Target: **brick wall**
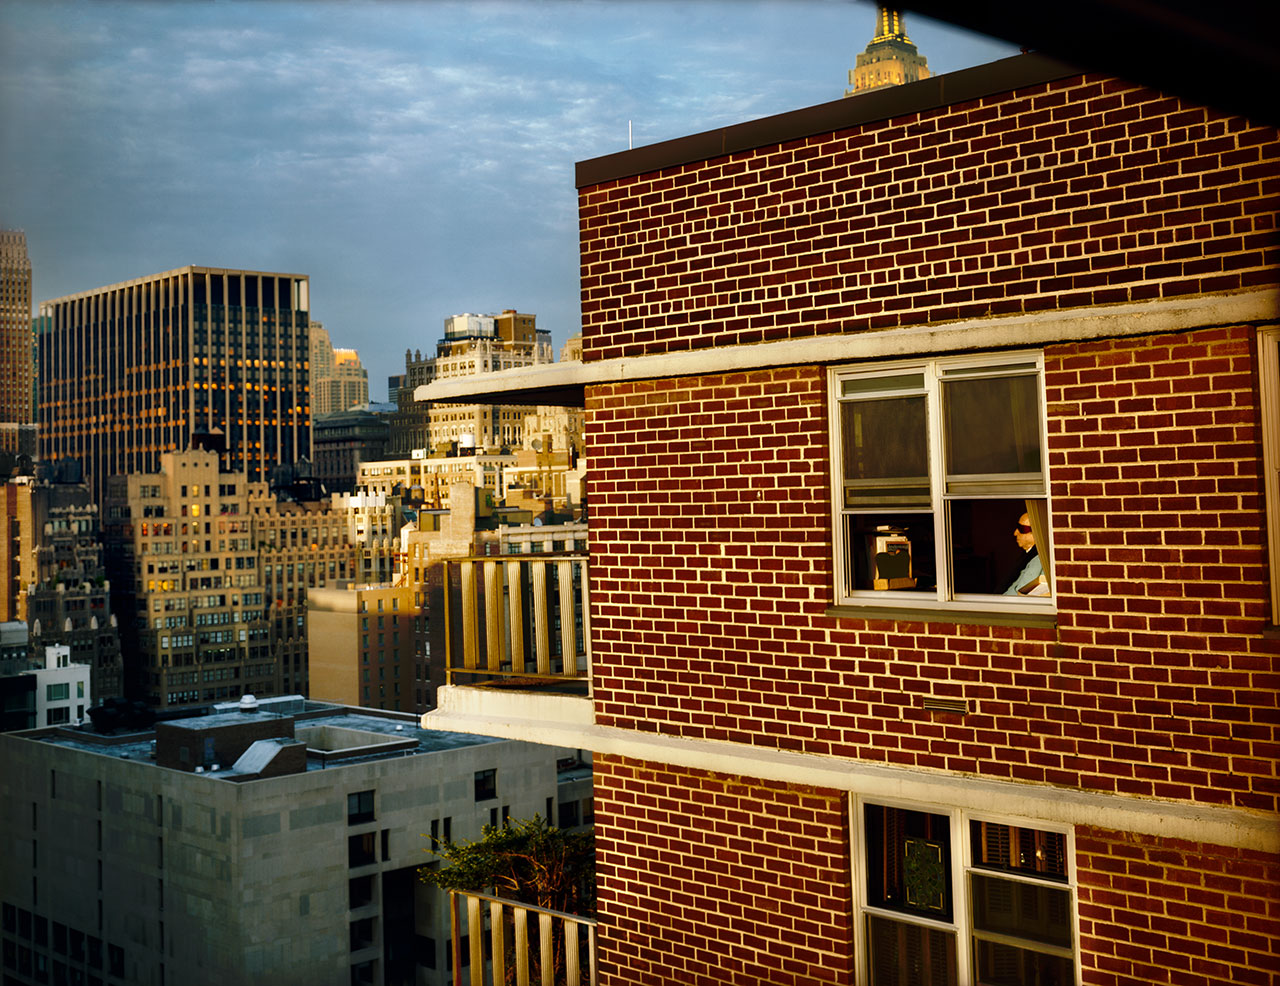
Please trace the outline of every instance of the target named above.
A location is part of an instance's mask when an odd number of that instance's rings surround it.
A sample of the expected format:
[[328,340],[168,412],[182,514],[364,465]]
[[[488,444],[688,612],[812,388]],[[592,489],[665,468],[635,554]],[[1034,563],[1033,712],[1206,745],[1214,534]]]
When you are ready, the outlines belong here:
[[690,986],[787,986],[852,982],[852,889],[848,864],[847,808],[840,792],[754,781],[608,756],[597,756],[594,762],[602,982],[605,986],[683,984]]
[[1280,860],[1277,856],[1089,828],[1077,828],[1076,846],[1083,982],[1100,986],[1149,986],[1162,983],[1183,986],[1220,986],[1224,984],[1272,984],[1280,967]]
[[[1271,668],[1280,640],[1263,637],[1266,578],[1251,329],[1237,327],[1130,340],[1049,347],[1045,354],[1052,500],[1059,610],[1056,630],[826,616],[834,594],[824,371],[809,367],[595,387],[590,398],[593,676],[597,721],[605,725],[1102,791],[1276,809],[1277,691]],[[964,699],[969,715],[924,710],[925,696]]]
[[582,314],[585,360],[1015,313],[1191,295],[1275,283],[1280,276],[1275,229],[1275,196],[1280,187],[1280,146],[1275,132],[1109,78],[1086,76],[580,189]]

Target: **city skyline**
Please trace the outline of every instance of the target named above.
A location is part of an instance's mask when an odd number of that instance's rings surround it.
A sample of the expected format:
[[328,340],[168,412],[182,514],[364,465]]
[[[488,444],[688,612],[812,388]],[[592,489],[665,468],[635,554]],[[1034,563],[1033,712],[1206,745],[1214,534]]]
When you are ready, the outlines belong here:
[[[384,400],[386,376],[403,371],[403,351],[431,345],[449,314],[517,308],[538,313],[557,349],[580,327],[573,163],[627,148],[629,126],[635,146],[840,98],[848,71],[874,31],[876,5],[840,2],[696,4],[436,4],[5,5],[0,11],[0,130],[7,152],[0,169],[0,227],[25,230],[33,268],[33,303],[191,264],[299,271],[313,280],[312,317],[326,324],[336,345],[357,348],[372,380],[371,399]],[[1013,48],[908,13],[910,33],[937,74],[1012,54]]]

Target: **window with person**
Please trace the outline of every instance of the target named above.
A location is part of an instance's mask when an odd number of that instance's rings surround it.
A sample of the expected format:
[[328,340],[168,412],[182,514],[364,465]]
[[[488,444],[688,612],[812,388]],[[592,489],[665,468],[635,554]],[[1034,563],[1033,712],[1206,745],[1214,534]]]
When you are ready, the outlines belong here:
[[1039,353],[1015,353],[838,368],[831,372],[837,605],[943,605],[981,610],[1030,605],[1051,606],[1052,587],[1042,358]]

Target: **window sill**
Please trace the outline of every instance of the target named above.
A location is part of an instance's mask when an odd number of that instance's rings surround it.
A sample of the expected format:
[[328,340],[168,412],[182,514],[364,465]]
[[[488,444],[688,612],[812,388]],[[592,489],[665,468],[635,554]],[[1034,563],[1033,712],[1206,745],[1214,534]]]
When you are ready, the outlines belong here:
[[907,622],[948,623],[964,625],[1054,628],[1057,624],[1057,613],[1040,611],[1021,613],[968,610],[944,607],[864,606],[841,605],[828,607],[824,615],[840,619],[851,618],[869,620],[889,620]]

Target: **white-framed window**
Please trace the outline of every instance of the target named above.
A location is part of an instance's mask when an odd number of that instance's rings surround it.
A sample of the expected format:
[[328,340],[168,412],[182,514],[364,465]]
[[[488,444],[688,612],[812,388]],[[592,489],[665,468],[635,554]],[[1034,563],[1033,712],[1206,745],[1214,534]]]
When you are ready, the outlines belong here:
[[852,800],[859,980],[874,986],[915,982],[944,986],[1018,986],[1029,982],[1052,986],[1076,986],[1080,978],[1073,833],[1069,827],[940,807],[856,798]]
[[1267,542],[1270,573],[1271,624],[1280,624],[1280,326],[1271,326],[1259,329],[1257,337],[1263,455]]
[[837,605],[943,606],[980,611],[1054,611],[1048,499],[1048,465],[1042,353],[1016,352],[839,367],[830,370],[833,502]]

